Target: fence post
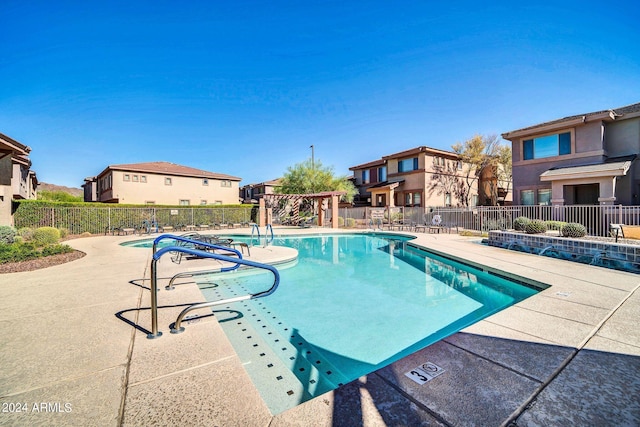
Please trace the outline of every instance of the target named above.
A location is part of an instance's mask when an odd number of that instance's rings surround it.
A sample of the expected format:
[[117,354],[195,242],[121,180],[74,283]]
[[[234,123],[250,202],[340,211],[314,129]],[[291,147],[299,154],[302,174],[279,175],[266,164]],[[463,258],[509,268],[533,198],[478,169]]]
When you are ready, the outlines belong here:
[[618,224],[622,224],[623,222],[623,212],[622,205],[618,205]]

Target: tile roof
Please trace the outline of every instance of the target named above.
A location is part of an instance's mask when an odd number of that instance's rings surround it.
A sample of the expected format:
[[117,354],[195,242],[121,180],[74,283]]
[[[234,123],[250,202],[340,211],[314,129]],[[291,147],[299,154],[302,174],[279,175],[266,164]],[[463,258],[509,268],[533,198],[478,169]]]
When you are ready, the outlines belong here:
[[379,159],[373,161],[358,165],[350,167],[349,170],[353,170],[367,168],[377,166],[381,166],[385,164],[386,164],[386,160]]
[[4,147],[6,149],[12,150],[16,152],[16,154],[23,155],[27,155],[31,152],[31,148],[1,133],[0,134],[0,147]]
[[161,162],[152,162],[128,164],[111,165],[107,167],[103,173],[108,170],[117,170],[137,172],[142,172],[158,174],[193,177],[203,178],[220,179],[235,181],[241,181],[241,178],[229,175],[206,171],[190,167],[167,162],[159,161]]
[[419,146],[414,148],[384,156],[380,159],[358,165],[350,167],[349,170],[354,170],[367,168],[376,166],[380,166],[386,164],[388,159],[399,158],[417,154],[423,152],[433,155],[446,156],[457,158],[459,158],[458,154],[454,152],[425,146]]
[[460,157],[456,152],[424,146],[418,146],[418,147],[388,155],[382,157],[382,159],[387,159],[398,158],[417,154],[423,152],[430,154],[443,155],[454,157]]
[[618,108],[574,115],[542,123],[519,129],[503,133],[502,136],[506,139],[511,135],[509,134],[521,133],[528,130],[531,130],[581,119],[586,122],[590,118],[601,116],[609,116],[613,120],[631,114],[638,115],[634,113],[640,113],[640,103],[636,103]]

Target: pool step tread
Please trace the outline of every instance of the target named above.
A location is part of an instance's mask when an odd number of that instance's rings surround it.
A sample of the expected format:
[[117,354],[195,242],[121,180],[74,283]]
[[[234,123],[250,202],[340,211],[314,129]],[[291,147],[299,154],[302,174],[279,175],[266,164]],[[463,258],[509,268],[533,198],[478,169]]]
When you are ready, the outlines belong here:
[[[260,300],[251,300],[235,303],[227,307],[238,310],[246,313],[246,319],[251,322],[266,341],[282,345],[283,359],[293,361],[288,364],[289,368],[299,373],[300,368],[306,368],[301,372],[322,369],[322,375],[332,385],[321,392],[330,390],[347,383],[349,379],[315,349],[313,345],[308,343],[269,312]],[[247,292],[240,283],[236,283],[233,290],[226,292],[225,288],[230,289],[230,287],[224,286],[213,288],[207,299],[221,299],[241,295]]]
[[[271,411],[275,414],[295,406],[300,403],[345,384],[349,381],[344,375],[323,357],[310,345],[271,315],[260,300],[248,300],[231,304],[213,307],[219,322],[235,349],[249,374],[261,391],[263,399]],[[207,300],[218,300],[243,295],[248,292],[241,281],[236,281],[230,286],[212,286],[212,279],[201,282],[201,289]],[[242,313],[242,317],[234,319],[233,311]],[[269,343],[274,345],[274,351]],[[229,314],[224,314],[227,309]]]
[[[255,384],[267,406],[274,415],[299,404],[303,401],[309,400],[310,396],[305,385],[288,369],[271,348],[267,345],[254,328],[242,319],[220,323],[241,360],[245,369]],[[223,317],[224,315],[216,314],[216,316]]]

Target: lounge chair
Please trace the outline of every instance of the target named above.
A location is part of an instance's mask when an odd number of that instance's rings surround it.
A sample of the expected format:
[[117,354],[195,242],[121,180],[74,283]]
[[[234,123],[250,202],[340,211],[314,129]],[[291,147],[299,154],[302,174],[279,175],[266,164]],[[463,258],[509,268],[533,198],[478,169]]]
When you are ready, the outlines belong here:
[[316,215],[304,219],[301,219],[301,220],[298,225],[302,228],[310,228],[313,224],[314,226],[314,220],[318,219]]
[[610,226],[610,234],[614,237],[617,243],[619,238],[630,239],[640,239],[640,226],[635,225],[615,224],[611,223]]

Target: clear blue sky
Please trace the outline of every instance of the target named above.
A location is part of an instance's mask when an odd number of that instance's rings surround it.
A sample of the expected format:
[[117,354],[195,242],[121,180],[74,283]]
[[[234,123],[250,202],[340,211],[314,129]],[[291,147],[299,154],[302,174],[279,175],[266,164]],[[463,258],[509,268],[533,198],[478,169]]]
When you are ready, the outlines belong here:
[[472,2],[392,1],[125,1],[0,1],[0,131],[33,149],[31,159],[40,182],[79,187],[85,177],[98,174],[109,164],[166,161],[241,177],[243,184],[279,178],[289,166],[310,158],[313,143],[316,158],[345,176],[349,167],[420,145],[446,149],[477,134],[497,134],[558,118],[640,102],[640,5],[635,1]]

